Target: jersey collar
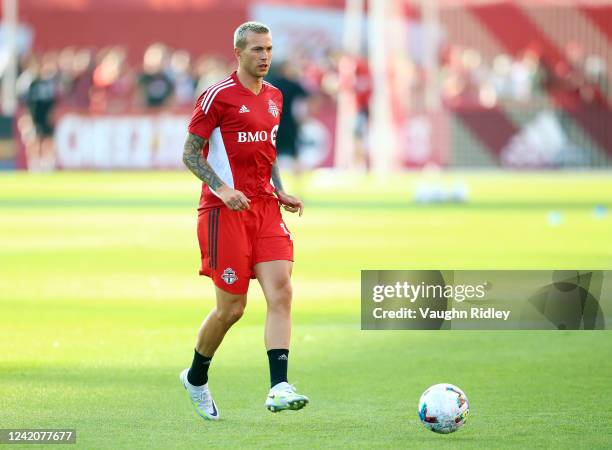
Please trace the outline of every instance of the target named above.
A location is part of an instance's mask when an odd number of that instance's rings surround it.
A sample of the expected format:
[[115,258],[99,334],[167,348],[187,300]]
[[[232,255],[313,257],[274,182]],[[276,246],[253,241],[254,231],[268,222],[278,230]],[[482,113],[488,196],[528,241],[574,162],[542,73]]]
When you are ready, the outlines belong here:
[[246,91],[253,96],[257,97],[261,95],[266,88],[266,84],[262,82],[262,87],[259,93],[260,94],[255,94],[254,92],[247,88],[243,85],[242,84],[237,76],[237,71],[234,71],[231,76],[232,78],[240,88]]

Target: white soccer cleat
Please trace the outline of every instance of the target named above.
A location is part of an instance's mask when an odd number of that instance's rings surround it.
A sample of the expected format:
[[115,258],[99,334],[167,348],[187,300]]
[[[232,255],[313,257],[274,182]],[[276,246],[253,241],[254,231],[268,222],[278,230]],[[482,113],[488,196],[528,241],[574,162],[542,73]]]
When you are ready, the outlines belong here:
[[299,410],[306,406],[309,402],[308,397],[297,393],[292,385],[286,382],[282,382],[271,388],[265,403],[267,409],[272,412],[278,412],[284,410]]
[[208,383],[202,386],[194,386],[189,383],[187,376],[189,369],[187,368],[181,372],[179,377],[190,398],[190,402],[198,414],[203,418],[207,420],[219,420],[219,414],[215,403],[208,388]]

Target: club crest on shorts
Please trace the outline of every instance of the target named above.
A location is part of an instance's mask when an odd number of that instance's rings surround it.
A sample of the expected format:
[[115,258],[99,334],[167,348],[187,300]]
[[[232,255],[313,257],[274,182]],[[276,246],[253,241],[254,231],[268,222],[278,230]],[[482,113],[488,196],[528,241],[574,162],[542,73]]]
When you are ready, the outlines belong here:
[[233,269],[228,267],[224,271],[221,278],[228,284],[230,285],[234,283],[238,278],[234,270]]
[[269,108],[268,107],[268,112],[272,114],[274,118],[278,117],[279,113],[279,110],[276,104],[270,99],[268,102]]

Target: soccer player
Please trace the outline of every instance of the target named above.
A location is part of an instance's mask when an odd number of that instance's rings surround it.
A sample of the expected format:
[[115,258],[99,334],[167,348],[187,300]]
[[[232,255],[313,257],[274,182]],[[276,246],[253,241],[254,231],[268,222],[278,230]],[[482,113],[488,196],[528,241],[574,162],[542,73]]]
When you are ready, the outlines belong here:
[[284,61],[280,66],[279,73],[273,80],[275,86],[281,91],[284,101],[283,106],[284,114],[282,115],[277,139],[277,148],[278,154],[282,157],[288,158],[291,162],[293,171],[295,175],[301,174],[300,162],[298,152],[298,137],[300,129],[300,121],[296,114],[296,107],[302,104],[308,95],[306,91],[296,79],[295,71],[289,61]]
[[287,379],[287,373],[291,326],[291,315],[293,248],[291,235],[281,216],[280,205],[289,212],[303,214],[303,203],[297,198],[284,192],[276,161],[276,139],[283,103],[281,91],[262,79],[269,71],[272,54],[272,40],[270,31],[264,24],[247,22],[237,28],[234,35],[234,53],[238,63],[237,71],[207,89],[199,98],[189,125],[183,158],[186,165],[203,183],[198,216],[198,237],[201,254],[201,274],[212,278],[216,291],[216,305],[204,320],[198,333],[192,365],[181,372],[180,378],[197,413],[205,419],[218,421],[219,413],[208,387],[208,371],[212,358],[228,330],[243,315],[250,278],[257,278],[265,295],[267,306],[264,338],[269,362],[271,386],[265,405],[272,412],[301,409],[310,401],[306,396],[298,394]]

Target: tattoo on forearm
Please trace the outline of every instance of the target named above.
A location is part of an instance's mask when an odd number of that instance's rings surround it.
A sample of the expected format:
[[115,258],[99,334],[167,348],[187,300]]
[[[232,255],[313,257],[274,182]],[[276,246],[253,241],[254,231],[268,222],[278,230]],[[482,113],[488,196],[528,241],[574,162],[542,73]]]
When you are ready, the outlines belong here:
[[283,188],[280,176],[280,172],[276,160],[272,168],[272,180],[276,191],[283,191]]
[[183,158],[184,163],[192,173],[214,190],[220,187],[224,183],[214,171],[203,156],[202,149],[205,143],[205,140],[199,136],[189,133],[184,145]]

